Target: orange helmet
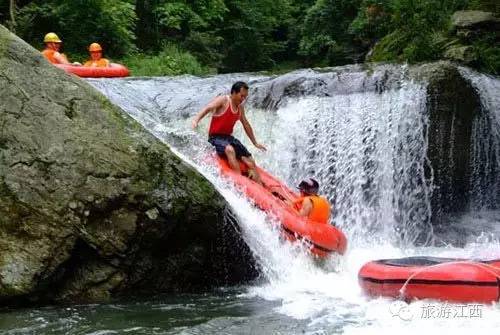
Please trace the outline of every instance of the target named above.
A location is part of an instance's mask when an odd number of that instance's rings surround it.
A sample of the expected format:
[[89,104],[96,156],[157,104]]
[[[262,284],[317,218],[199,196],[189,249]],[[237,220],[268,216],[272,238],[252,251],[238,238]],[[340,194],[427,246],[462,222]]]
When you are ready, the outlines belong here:
[[92,43],[92,45],[91,43],[88,49],[91,53],[92,52],[102,51],[102,46],[101,48],[100,44],[96,43]]

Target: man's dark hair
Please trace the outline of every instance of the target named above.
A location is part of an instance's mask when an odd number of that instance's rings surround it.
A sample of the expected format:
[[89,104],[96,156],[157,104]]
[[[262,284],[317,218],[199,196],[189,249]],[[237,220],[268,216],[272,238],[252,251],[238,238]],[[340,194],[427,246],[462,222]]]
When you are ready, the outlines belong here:
[[242,88],[246,89],[247,90],[249,89],[248,84],[244,82],[240,81],[238,81],[233,84],[231,88],[231,94],[235,93],[239,93]]
[[316,180],[312,178],[308,178],[308,179],[301,181],[301,182],[297,188],[307,194],[313,195],[318,193],[319,189],[319,184]]

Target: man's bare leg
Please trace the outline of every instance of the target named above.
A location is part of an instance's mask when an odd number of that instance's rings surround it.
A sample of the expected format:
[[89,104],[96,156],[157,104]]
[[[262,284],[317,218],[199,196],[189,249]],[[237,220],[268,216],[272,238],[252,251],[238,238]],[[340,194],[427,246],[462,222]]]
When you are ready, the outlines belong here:
[[241,171],[239,163],[236,157],[236,154],[234,149],[231,145],[227,145],[225,148],[225,153],[229,164],[232,169],[236,172],[240,174],[241,174]]
[[257,170],[255,162],[253,159],[254,158],[242,156],[241,159],[247,166],[249,171],[249,177],[256,182],[261,185],[264,186],[264,185]]

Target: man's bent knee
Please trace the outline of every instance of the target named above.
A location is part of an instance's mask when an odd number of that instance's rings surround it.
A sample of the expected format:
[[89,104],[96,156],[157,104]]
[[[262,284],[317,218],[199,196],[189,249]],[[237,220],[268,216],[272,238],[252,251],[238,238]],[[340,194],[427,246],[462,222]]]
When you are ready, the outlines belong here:
[[227,145],[224,150],[226,155],[229,156],[235,156],[236,154],[236,153],[232,145]]

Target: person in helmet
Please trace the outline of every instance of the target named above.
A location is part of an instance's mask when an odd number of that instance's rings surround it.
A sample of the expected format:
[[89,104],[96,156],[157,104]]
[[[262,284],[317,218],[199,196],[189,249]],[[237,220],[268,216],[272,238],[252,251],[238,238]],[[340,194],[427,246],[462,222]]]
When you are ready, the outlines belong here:
[[102,47],[97,43],[91,43],[88,49],[91,59],[85,62],[83,66],[90,67],[107,67],[110,65],[110,61],[104,58],[102,58]]
[[42,52],[42,55],[50,62],[54,64],[70,64],[67,58],[64,54],[59,52],[62,42],[58,36],[58,35],[52,32],[48,32],[44,38],[45,48]]
[[50,62],[54,64],[70,64],[74,65],[81,66],[81,63],[77,62],[70,63],[67,58],[65,54],[60,53],[60,49],[62,41],[57,34],[51,32],[46,34],[44,38],[45,48],[42,52],[42,55]]
[[331,215],[331,206],[327,199],[318,195],[319,183],[315,179],[309,178],[308,179],[301,181],[298,187],[301,197],[293,203],[294,208],[298,211],[300,216],[307,217],[309,220],[322,223],[328,223]]

